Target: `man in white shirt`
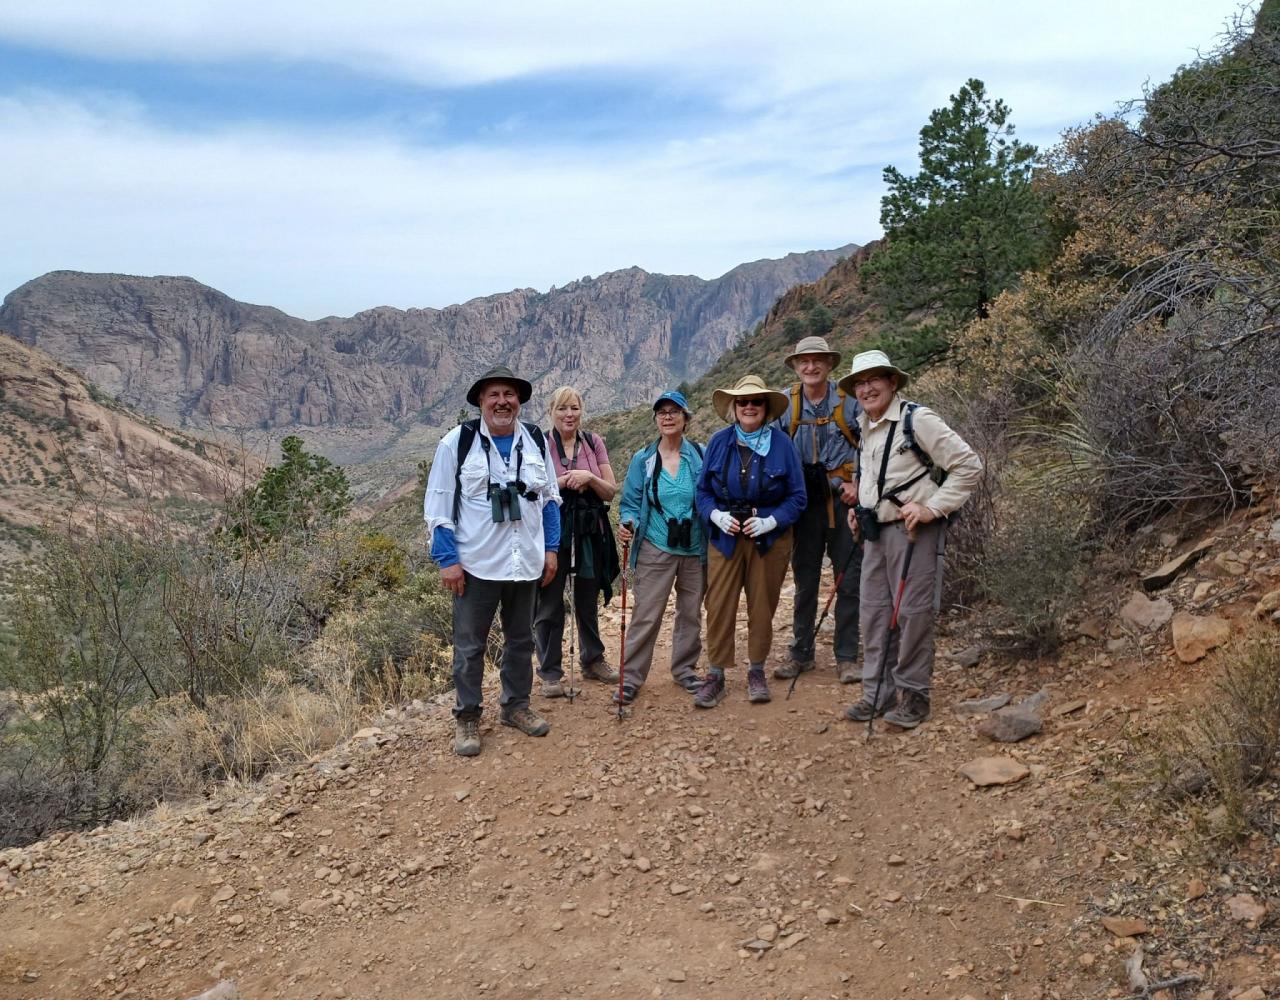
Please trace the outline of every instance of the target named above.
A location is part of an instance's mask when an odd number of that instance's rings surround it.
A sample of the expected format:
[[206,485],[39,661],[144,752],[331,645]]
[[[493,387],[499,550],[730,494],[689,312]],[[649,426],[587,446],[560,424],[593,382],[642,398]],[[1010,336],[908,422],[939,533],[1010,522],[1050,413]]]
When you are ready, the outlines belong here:
[[441,581],[453,594],[453,677],[456,691],[454,751],[461,756],[479,755],[484,654],[495,615],[500,613],[505,643],[501,663],[500,722],[533,737],[547,734],[550,725],[529,706],[532,683],[532,614],[538,588],[555,579],[559,541],[558,489],[541,430],[518,419],[520,406],[530,400],[532,385],[501,365],[492,368],[471,386],[466,400],[480,409],[481,417],[448,431],[437,447],[424,498],[424,516],[431,538],[431,555],[441,568]]

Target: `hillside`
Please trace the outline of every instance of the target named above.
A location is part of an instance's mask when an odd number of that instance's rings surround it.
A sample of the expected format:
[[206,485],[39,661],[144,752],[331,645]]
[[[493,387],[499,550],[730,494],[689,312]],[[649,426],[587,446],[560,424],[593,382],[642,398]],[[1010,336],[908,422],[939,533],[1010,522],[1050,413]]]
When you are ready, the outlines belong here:
[[[878,331],[878,310],[862,288],[858,272],[880,244],[876,240],[834,265],[830,270],[813,282],[795,286],[780,296],[761,322],[698,377],[683,383],[694,414],[689,435],[702,442],[723,425],[710,404],[714,389],[731,385],[748,372],[761,375],[769,386],[781,388],[793,382],[795,376],[783,363],[799,339],[817,329],[842,356],[846,367],[861,340]],[[606,435],[616,465],[654,435],[650,403],[643,403],[628,410],[596,417],[588,427]]]
[[[1258,593],[1280,585],[1280,510],[1265,503],[1207,535],[1154,541],[1091,593],[1072,646],[1054,659],[1009,661],[968,647],[973,635],[952,623],[941,642],[933,721],[907,734],[879,724],[873,738],[839,717],[849,691],[836,682],[828,651],[790,699],[747,705],[738,674],[721,708],[699,713],[657,670],[630,715],[619,722],[603,686],[591,685],[576,702],[539,702],[554,726],[546,740],[528,740],[486,718],[483,755],[467,760],[451,754],[448,696],[395,709],[328,754],[251,785],[231,785],[207,801],[167,806],[146,818],[0,852],[0,982],[14,999],[128,996],[152,1000],[192,997],[221,980],[233,980],[245,1000],[427,996],[904,997],[1043,1000],[1162,994],[1139,986],[1173,982],[1164,997],[1263,1000],[1280,986],[1275,939],[1277,848],[1260,830],[1236,853],[1213,852],[1206,804],[1171,804],[1159,794],[1148,751],[1156,734],[1178,724],[1234,650],[1188,653],[1175,623],[1135,628],[1124,608],[1142,568],[1203,544],[1202,560],[1154,595],[1172,610],[1246,631]],[[1042,731],[1002,747],[982,735],[974,699],[1044,692]],[[1013,769],[1000,784],[960,773],[975,760],[997,757]],[[1274,776],[1250,794],[1259,809],[1277,792]],[[610,650],[617,648],[617,611],[602,616]],[[786,594],[777,615],[779,644],[791,609]],[[1223,567],[1244,558],[1250,572],[1237,577]]]
[[471,380],[491,364],[503,360],[531,379],[540,394],[566,382],[579,386],[597,411],[641,402],[659,386],[700,373],[794,285],[818,277],[856,246],[743,264],[714,280],[653,274],[633,268],[575,281],[544,293],[524,288],[440,309],[375,308],[349,317],[307,322],[267,307],[244,304],[189,278],[52,272],[11,292],[0,309],[0,328],[85,373],[102,390],[172,426],[238,432],[305,428],[307,441],[338,462],[368,461],[400,443],[405,453],[421,455],[433,432],[452,423]]

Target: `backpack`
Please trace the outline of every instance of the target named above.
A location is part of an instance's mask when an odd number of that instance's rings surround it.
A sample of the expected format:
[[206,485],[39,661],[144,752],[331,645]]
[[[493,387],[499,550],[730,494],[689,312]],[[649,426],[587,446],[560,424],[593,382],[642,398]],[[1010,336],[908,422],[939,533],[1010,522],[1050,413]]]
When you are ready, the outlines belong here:
[[[461,469],[479,431],[480,418],[475,418],[460,425],[455,472],[455,488],[452,516],[455,528],[460,514],[461,498]],[[521,421],[520,423],[533,439],[545,461],[549,460],[546,450],[545,437],[541,429],[537,425]]]
[[[844,415],[844,404],[847,397],[845,390],[837,386],[837,402],[831,417],[821,417],[811,421],[803,421],[803,423],[822,426],[829,422],[835,422],[848,443],[855,448],[860,448],[860,438],[858,430],[849,426]],[[800,418],[802,407],[802,383],[795,383],[791,389],[791,409],[788,427],[789,435],[793,440],[802,422]]]
[[914,434],[913,425],[915,411],[919,408],[921,404],[911,401],[904,400],[902,425],[903,441],[902,448],[909,449],[927,470],[929,476],[937,485],[941,486],[947,477],[947,471],[937,466],[926,451],[919,444]]

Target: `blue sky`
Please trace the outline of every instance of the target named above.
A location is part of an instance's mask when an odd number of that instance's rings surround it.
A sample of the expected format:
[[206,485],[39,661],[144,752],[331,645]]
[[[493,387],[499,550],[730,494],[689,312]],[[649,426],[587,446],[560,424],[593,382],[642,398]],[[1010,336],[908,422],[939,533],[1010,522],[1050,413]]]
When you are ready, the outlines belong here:
[[1066,127],[1113,108],[1212,46],[1239,4],[1217,0],[1082,0],[1069,6],[983,1],[673,3],[496,2],[485,5],[271,1],[18,0],[0,14],[0,207],[7,231],[0,253],[0,294],[54,268],[192,276],[234,296],[310,318],[379,306],[439,306],[516,287],[540,288],[625,266],[713,277],[742,261],[875,238],[885,164],[913,170],[919,127],[970,75],[1011,106],[1021,139],[1046,145]]

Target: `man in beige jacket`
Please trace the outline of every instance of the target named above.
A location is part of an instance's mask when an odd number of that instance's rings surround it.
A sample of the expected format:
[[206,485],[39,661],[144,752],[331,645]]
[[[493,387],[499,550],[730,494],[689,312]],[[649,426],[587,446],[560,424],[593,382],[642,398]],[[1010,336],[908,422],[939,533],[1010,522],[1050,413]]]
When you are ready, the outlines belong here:
[[[982,461],[969,445],[931,409],[903,399],[898,393],[908,382],[909,374],[894,366],[882,350],[859,353],[838,386],[856,397],[862,408],[858,503],[862,514],[864,551],[860,587],[860,619],[863,644],[862,699],[845,710],[849,719],[862,722],[882,713],[888,723],[911,729],[928,719],[934,656],[934,595],[940,545],[948,518],[966,502],[981,477]],[[899,632],[890,636],[889,626],[898,585],[901,578],[911,536],[919,552],[911,561],[899,615]],[[849,515],[850,530],[858,530],[857,508]],[[935,470],[947,474],[939,486]]]

